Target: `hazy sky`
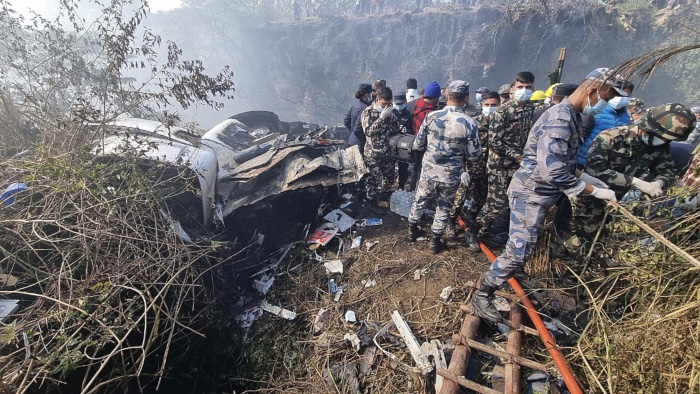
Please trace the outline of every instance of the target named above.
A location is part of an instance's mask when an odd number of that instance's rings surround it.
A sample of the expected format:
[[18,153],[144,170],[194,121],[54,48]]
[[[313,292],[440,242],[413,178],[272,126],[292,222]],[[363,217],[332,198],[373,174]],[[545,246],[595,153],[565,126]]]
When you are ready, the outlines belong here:
[[[32,9],[43,16],[51,16],[57,8],[59,3],[58,0],[9,0],[15,10],[25,15],[28,15],[28,10]],[[171,10],[180,6],[182,0],[148,0],[149,7],[152,12]]]

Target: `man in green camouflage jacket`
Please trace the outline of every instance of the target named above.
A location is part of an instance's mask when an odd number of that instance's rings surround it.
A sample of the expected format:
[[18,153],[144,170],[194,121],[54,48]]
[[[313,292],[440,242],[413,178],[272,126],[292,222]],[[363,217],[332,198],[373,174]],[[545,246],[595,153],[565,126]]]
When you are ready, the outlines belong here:
[[[511,89],[513,99],[502,104],[490,117],[490,125],[488,133],[488,148],[489,152],[487,164],[488,178],[488,191],[485,203],[476,219],[477,225],[472,231],[478,230],[477,238],[491,247],[502,247],[507,239],[509,210],[508,203],[507,190],[513,176],[520,166],[523,155],[523,151],[532,123],[534,108],[529,100],[534,88],[534,75],[528,71],[518,73]],[[493,226],[498,221],[499,225]]]
[[[666,104],[650,109],[647,113],[636,125],[615,127],[601,132],[593,142],[588,153],[589,160],[585,168],[585,172],[605,182],[616,194],[619,200],[633,187],[653,198],[661,196],[664,189],[672,184],[676,175],[675,166],[670,154],[669,141],[685,141],[695,125],[695,118],[689,110],[680,104]],[[574,203],[573,235],[564,242],[567,250],[580,258],[587,254],[604,218],[605,202],[588,196],[579,196]]]

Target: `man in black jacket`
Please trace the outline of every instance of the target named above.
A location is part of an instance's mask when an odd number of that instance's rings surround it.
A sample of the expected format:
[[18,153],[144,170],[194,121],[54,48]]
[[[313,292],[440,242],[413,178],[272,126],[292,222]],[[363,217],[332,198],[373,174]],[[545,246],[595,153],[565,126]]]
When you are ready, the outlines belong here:
[[354,102],[344,120],[345,127],[349,130],[350,134],[347,141],[348,146],[358,145],[361,153],[364,154],[364,148],[366,140],[366,137],[360,121],[360,113],[369,105],[373,91],[372,86],[363,82],[358,87],[355,93],[356,102]]

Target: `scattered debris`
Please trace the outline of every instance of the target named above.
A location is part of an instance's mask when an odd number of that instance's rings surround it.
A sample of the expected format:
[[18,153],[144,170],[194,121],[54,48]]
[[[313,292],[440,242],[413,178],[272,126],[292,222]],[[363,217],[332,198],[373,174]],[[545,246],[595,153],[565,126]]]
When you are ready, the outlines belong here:
[[356,323],[356,315],[354,311],[350,310],[347,310],[345,314],[345,322],[348,323]]
[[11,183],[6,189],[0,196],[0,201],[4,202],[5,206],[9,206],[13,204],[15,200],[14,195],[19,193],[28,189],[28,186],[24,183]]
[[366,245],[366,250],[369,252],[373,247],[379,243],[379,241],[375,241],[371,242],[367,242]]
[[337,289],[337,291],[333,299],[334,302],[339,302],[342,295],[345,291],[345,288],[341,286],[340,285]]
[[338,234],[339,230],[337,226],[331,223],[325,223],[317,228],[317,229],[311,236],[308,241],[308,243],[313,244],[317,244],[321,246],[325,246]]
[[253,282],[253,286],[256,290],[264,295],[267,294],[274,283],[275,279],[274,275],[269,276],[265,274],[263,274],[260,279],[255,279]]
[[0,322],[5,323],[6,319],[15,312],[19,308],[19,304],[20,300],[10,299],[4,299],[0,301]]
[[365,279],[361,281],[361,283],[364,287],[365,288],[370,288],[376,286],[377,284],[376,280],[372,279]]
[[427,237],[421,236],[423,237],[419,237],[415,240],[420,242],[427,241]]
[[499,296],[495,296],[493,302],[494,305],[498,311],[505,312],[509,312],[510,310],[510,305],[508,301],[504,298]]
[[421,279],[423,277],[427,276],[428,272],[428,270],[426,269],[416,269],[414,272],[414,280],[417,281]]
[[237,318],[241,327],[245,330],[251,327],[255,320],[262,316],[264,312],[259,305],[255,305],[241,313]]
[[363,239],[362,236],[358,236],[354,238],[353,239],[353,240],[350,248],[353,249],[358,248],[361,246],[362,240]]
[[326,270],[326,274],[328,275],[335,274],[343,274],[344,270],[343,264],[341,260],[337,259],[335,260],[328,261],[323,264]]
[[334,279],[331,278],[329,281],[328,288],[329,286],[329,292],[332,294],[336,294],[338,290],[337,285]]
[[297,317],[296,313],[282,308],[281,307],[269,304],[267,301],[261,301],[260,308],[265,311],[288,320],[293,320]]
[[[429,342],[424,342],[421,346],[423,353],[432,358],[436,369],[446,369],[448,368],[444,352],[442,343],[438,340],[432,340]],[[435,393],[440,393],[442,386],[443,381],[443,377],[436,375],[435,384]]]
[[11,287],[16,285],[19,279],[15,276],[7,274],[0,274],[0,286],[6,286]]
[[322,332],[326,329],[326,323],[328,322],[330,313],[328,309],[321,308],[317,314],[314,321],[313,326],[313,333],[318,334]]
[[440,298],[446,301],[449,299],[453,291],[453,287],[452,286],[448,286],[444,288],[443,288],[440,294]]
[[354,348],[358,351],[360,350],[360,340],[357,334],[351,333],[346,333],[343,338],[351,343]]
[[335,209],[327,214],[324,218],[325,219],[337,226],[337,227],[341,233],[349,229],[355,224],[355,220],[348,215],[340,209]]
[[364,219],[358,224],[362,227],[369,226],[375,226],[382,225],[383,223],[381,218],[369,218],[368,219]]
[[391,315],[393,323],[399,331],[411,354],[419,369],[423,373],[428,373],[432,371],[433,367],[419,345],[410,328],[401,315],[396,309]]

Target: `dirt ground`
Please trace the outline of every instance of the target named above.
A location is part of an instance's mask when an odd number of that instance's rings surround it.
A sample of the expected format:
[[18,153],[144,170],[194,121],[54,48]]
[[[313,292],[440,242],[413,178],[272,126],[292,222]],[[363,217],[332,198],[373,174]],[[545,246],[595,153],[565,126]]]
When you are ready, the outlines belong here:
[[[395,309],[403,316],[419,343],[437,339],[447,346],[446,353],[449,363],[451,336],[459,331],[465,313],[460,310],[460,304],[466,304],[473,285],[490,265],[486,256],[468,250],[461,234],[449,241],[447,250],[435,256],[429,252],[427,237],[412,244],[406,240],[407,220],[388,211],[379,226],[353,227],[343,240],[347,245],[354,236],[363,236],[362,246],[339,252],[339,240],[335,239],[317,251],[324,261],[340,259],[344,267],[343,274],[328,275],[322,263],[305,244],[296,249],[296,257],[288,264],[295,269],[279,277],[267,298],[269,302],[296,312],[298,317],[291,322],[267,314],[252,327],[245,357],[259,389],[247,392],[324,393],[399,393],[422,392],[421,382],[412,378],[394,361],[377,350],[371,341],[377,329],[391,321],[391,314]],[[379,344],[409,366],[416,366],[408,350],[398,342],[384,339]],[[345,291],[338,302],[334,302],[328,286],[330,277]],[[482,322],[482,340],[505,339]],[[321,329],[314,333],[313,323],[322,308],[328,310],[326,320]],[[357,334],[362,343],[358,351],[343,337],[347,334]],[[376,217],[361,207],[351,215],[356,219]],[[346,311],[354,311],[357,320],[355,324],[345,323]],[[452,288],[447,299],[439,297],[446,287]],[[394,327],[388,332],[400,341],[401,336]],[[361,365],[363,359],[372,360],[368,371]],[[425,221],[422,227],[429,230],[429,222]],[[420,279],[415,280],[416,271],[421,272]],[[429,378],[428,386],[432,388],[433,380]],[[368,250],[367,245],[378,242]],[[539,361],[547,363],[546,357]]]

